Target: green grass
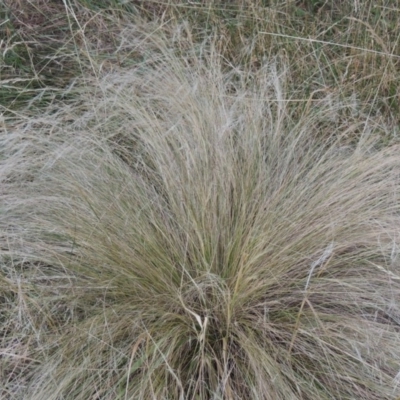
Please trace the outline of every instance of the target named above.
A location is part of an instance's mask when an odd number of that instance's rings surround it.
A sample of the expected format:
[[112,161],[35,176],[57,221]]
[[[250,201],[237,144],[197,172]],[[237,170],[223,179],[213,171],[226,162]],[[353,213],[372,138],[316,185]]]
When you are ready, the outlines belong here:
[[400,395],[400,282],[399,243],[400,232],[398,116],[398,11],[392,2],[270,2],[161,2],[75,1],[7,4],[7,38],[2,43],[1,85],[0,169],[0,398],[40,400],[83,399],[306,399],[398,399]]
[[[48,90],[52,87],[61,88],[68,86],[72,78],[81,72],[88,57],[103,61],[104,66],[129,64],[135,61],[120,34],[138,17],[155,23],[154,29],[169,32],[179,26],[184,31],[188,25],[192,42],[201,43],[205,35],[216,34],[217,49],[231,63],[257,69],[266,60],[277,58],[290,67],[291,77],[287,84],[300,116],[302,112],[299,102],[314,101],[316,97],[326,94],[341,96],[345,99],[354,96],[359,106],[375,116],[380,116],[390,123],[394,131],[399,124],[398,109],[400,47],[399,42],[399,9],[396,2],[384,0],[374,1],[302,2],[252,1],[237,0],[230,2],[210,0],[205,2],[155,1],[117,1],[69,0],[64,3],[55,0],[41,1],[36,3],[6,0],[3,13],[9,21],[2,28],[7,30],[6,39],[3,43],[3,49],[16,49],[5,53],[14,60],[13,71],[1,67],[0,71],[4,77],[22,76],[34,80],[35,84]],[[22,93],[31,98],[35,96],[31,90],[22,90],[27,86],[20,82],[16,87],[20,92],[16,106],[27,103]],[[43,75],[39,83],[37,75]]]

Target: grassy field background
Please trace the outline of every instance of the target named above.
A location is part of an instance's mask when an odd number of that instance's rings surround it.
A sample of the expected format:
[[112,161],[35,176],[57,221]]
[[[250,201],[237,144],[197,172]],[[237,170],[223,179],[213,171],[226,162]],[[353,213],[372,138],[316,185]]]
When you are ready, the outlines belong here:
[[3,0],[0,9],[0,399],[335,399],[400,399],[400,144],[400,9],[397,1],[255,1]]
[[65,90],[73,79],[89,68],[94,75],[99,67],[123,67],[135,62],[135,55],[121,33],[139,18],[142,23],[154,23],[154,30],[172,34],[176,29],[187,32],[187,47],[193,42],[201,43],[207,35],[214,34],[218,51],[226,58],[226,63],[256,69],[267,59],[278,58],[290,71],[290,77],[286,83],[294,107],[301,113],[304,107],[323,97],[335,96],[353,100],[355,107],[386,119],[392,123],[395,131],[398,124],[399,83],[398,74],[400,58],[398,4],[392,1],[361,2],[353,1],[324,2],[320,1],[291,1],[287,2],[269,1],[198,1],[188,2],[166,1],[40,1],[6,1],[3,5],[1,75],[4,83],[0,94],[1,104],[7,108],[19,107],[37,96],[38,103],[49,101],[57,95],[65,96]]

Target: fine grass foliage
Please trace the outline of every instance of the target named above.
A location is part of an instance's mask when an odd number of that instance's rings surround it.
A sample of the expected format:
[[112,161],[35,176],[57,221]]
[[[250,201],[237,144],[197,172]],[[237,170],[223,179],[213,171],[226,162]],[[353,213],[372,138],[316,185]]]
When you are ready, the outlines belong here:
[[22,121],[0,135],[0,243],[1,251],[0,300],[1,396],[12,399],[271,399],[394,399],[400,395],[400,275],[399,270],[400,210],[399,195],[400,163],[398,146],[378,147],[377,127],[370,115],[352,116],[350,105],[337,98],[322,98],[299,117],[287,107],[286,66],[272,59],[256,70],[239,66],[228,69],[212,38],[179,54],[163,35],[132,33],[132,44],[141,55],[134,66],[100,73],[79,82],[75,103],[50,105],[38,116]]
[[155,30],[169,32],[178,26],[186,24],[191,27],[190,34],[194,42],[201,43],[207,35],[215,35],[218,51],[233,64],[256,70],[267,61],[275,57],[283,58],[291,71],[286,83],[290,89],[290,97],[294,100],[292,110],[302,115],[304,101],[318,101],[321,97],[330,95],[346,99],[353,98],[353,102],[372,116],[382,118],[391,127],[387,137],[382,138],[385,143],[399,138],[399,116],[400,10],[395,0],[359,0],[321,1],[233,0],[229,1],[211,0],[184,2],[176,0],[62,0],[39,0],[35,1],[5,0],[0,5],[0,75],[2,82],[0,89],[0,107],[12,112],[34,105],[40,108],[57,99],[69,99],[70,93],[67,89],[76,76],[88,70],[82,59],[89,57],[105,68],[135,64],[129,39],[124,36],[133,20],[139,18],[155,24]]

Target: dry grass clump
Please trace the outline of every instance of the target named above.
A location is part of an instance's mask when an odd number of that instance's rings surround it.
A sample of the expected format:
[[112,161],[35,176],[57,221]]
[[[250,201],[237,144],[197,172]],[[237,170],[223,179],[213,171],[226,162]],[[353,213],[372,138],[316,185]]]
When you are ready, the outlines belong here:
[[[400,171],[399,147],[376,148],[372,122],[359,117],[335,124],[339,103],[322,101],[296,121],[287,110],[278,67],[272,62],[256,71],[234,69],[223,73],[221,58],[211,43],[178,58],[162,40],[154,38],[136,45],[153,49],[134,68],[112,72],[93,82],[88,81],[75,105],[44,111],[41,116],[18,125],[0,136],[1,322],[1,396],[12,399],[272,399],[394,399],[400,395],[400,278],[399,267],[400,205],[398,200]],[[348,138],[358,137],[356,145],[348,145]]]

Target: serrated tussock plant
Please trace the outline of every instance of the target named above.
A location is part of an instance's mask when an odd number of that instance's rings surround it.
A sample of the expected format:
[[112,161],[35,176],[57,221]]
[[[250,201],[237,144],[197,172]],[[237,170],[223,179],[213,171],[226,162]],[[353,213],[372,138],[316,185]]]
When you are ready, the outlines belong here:
[[3,396],[19,399],[285,399],[393,399],[399,395],[400,347],[400,283],[399,264],[400,216],[399,189],[400,147],[379,148],[374,139],[374,127],[368,118],[335,121],[340,106],[320,102],[296,121],[285,106],[289,99],[283,88],[285,78],[273,61],[256,72],[227,67],[209,43],[201,52],[176,55],[159,41],[152,41],[153,49],[133,68],[110,71],[94,81],[88,78],[77,102],[16,124],[1,136],[0,164],[1,190],[1,331]]

